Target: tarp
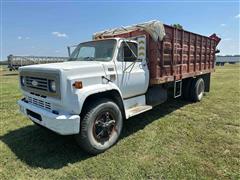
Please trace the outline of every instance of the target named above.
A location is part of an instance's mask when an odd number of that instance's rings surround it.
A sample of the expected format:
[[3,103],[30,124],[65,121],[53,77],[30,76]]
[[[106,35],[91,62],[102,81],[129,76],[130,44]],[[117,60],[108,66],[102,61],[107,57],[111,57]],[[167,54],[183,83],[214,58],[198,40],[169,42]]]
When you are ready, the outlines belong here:
[[163,23],[160,23],[162,22],[155,20],[151,20],[153,21],[150,21],[142,23],[129,26],[117,28],[105,30],[106,31],[97,32],[93,34],[93,39],[97,39],[105,36],[109,36],[126,33],[127,32],[129,32],[140,29],[140,30],[144,30],[144,31],[148,32],[153,39],[155,41],[159,40],[161,41],[165,35],[165,31]]

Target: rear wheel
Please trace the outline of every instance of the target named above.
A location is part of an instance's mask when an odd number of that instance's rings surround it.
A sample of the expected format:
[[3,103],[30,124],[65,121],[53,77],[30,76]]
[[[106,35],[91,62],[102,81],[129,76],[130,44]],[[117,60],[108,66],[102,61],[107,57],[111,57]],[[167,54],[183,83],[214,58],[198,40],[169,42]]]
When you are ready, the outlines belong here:
[[98,154],[103,152],[109,148],[116,143],[120,135],[122,128],[123,121],[121,112],[119,108],[115,103],[110,100],[106,99],[102,99],[94,104],[90,107],[88,109],[83,118],[81,122],[81,129],[79,134],[75,136],[78,143],[82,148],[84,150],[88,153],[93,154]]
[[195,102],[201,101],[203,97],[205,88],[204,80],[201,78],[197,78],[199,79],[194,79],[192,83],[191,90],[191,100]]

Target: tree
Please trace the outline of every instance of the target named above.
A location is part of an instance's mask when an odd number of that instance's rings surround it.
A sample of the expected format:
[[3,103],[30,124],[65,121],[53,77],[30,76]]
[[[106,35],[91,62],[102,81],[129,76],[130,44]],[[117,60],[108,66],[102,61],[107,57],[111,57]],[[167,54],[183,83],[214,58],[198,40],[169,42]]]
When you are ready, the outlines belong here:
[[183,26],[179,24],[173,24],[172,26],[175,28],[179,29],[183,29]]

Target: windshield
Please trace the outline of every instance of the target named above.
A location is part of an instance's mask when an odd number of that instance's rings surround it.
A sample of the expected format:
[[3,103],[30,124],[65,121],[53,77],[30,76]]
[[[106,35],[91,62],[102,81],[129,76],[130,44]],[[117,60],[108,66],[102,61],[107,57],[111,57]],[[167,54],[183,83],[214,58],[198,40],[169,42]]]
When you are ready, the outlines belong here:
[[114,39],[110,39],[108,40],[104,40],[87,42],[79,44],[70,56],[69,61],[92,61],[90,60],[97,61],[110,61],[113,57],[114,50],[116,45],[116,40]]

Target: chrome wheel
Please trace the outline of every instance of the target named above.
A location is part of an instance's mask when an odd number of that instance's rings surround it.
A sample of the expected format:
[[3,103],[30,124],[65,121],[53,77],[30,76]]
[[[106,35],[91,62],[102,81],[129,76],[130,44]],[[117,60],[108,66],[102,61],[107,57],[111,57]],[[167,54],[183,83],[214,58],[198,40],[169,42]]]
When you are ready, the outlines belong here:
[[110,100],[106,99],[100,99],[88,107],[88,110],[86,110],[86,114],[84,115],[80,125],[81,130],[79,134],[75,135],[76,139],[78,143],[82,148],[82,149],[91,154],[97,154],[101,153],[105,151],[116,143],[120,136],[123,124],[123,120],[121,112],[119,108],[116,103]]
[[93,133],[95,140],[102,143],[109,140],[111,138],[116,126],[116,121],[114,117],[113,113],[112,113],[108,111],[104,111],[97,117],[93,125]]

